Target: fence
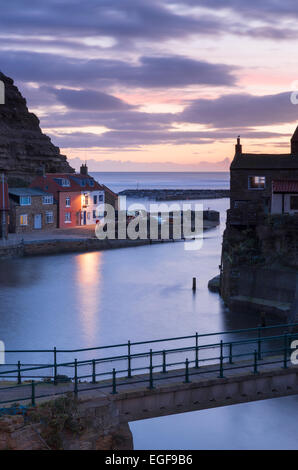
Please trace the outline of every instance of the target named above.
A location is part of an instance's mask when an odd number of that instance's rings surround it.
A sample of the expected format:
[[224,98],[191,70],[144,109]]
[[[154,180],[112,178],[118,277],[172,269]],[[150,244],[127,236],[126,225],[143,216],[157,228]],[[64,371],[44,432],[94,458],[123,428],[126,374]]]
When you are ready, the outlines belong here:
[[[67,350],[54,348],[46,350],[7,350],[6,355],[34,354],[52,356],[52,360],[41,364],[23,363],[19,360],[15,363],[8,363],[0,367],[0,379],[11,381],[0,388],[0,404],[16,403],[29,400],[34,407],[36,399],[64,394],[68,391],[76,396],[84,391],[102,389],[114,394],[125,385],[139,384],[152,389],[159,383],[169,378],[189,383],[192,377],[210,373],[222,379],[225,372],[247,368],[257,375],[261,366],[279,364],[284,368],[288,367],[289,356],[291,349],[291,342],[298,337],[294,330],[298,328],[297,324],[278,325],[205,334],[201,335],[197,333],[193,335],[137,342],[133,342],[90,348]],[[58,361],[62,355],[72,355],[76,356],[74,360]],[[66,384],[62,389],[53,385]],[[229,340],[228,335],[234,338]],[[242,335],[249,336],[243,339]],[[158,349],[153,349],[158,344]],[[121,354],[124,347],[125,353]],[[90,357],[84,358],[86,354]]]

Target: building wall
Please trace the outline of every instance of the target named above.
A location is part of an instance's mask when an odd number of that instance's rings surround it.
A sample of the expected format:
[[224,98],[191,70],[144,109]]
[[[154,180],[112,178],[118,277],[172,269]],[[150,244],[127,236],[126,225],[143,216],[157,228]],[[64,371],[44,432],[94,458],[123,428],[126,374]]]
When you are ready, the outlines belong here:
[[[82,191],[81,196],[82,201],[81,214],[81,225],[91,225],[96,223],[100,219],[100,215],[98,212],[98,206],[105,203],[105,195],[104,191],[94,190],[96,191]],[[88,198],[88,206],[85,205],[85,196],[89,197]],[[96,197],[96,203],[94,203],[94,197]]]
[[[268,169],[264,170],[235,170],[231,170],[231,198],[230,196],[231,209],[234,209],[234,205],[235,201],[245,200],[258,203],[263,207],[267,203],[270,212],[271,207],[272,185],[272,181],[286,179],[293,180],[298,179],[298,169],[284,170],[280,169],[276,170],[272,170]],[[248,189],[248,180],[249,176],[266,176],[266,185],[265,189]]]
[[[273,194],[272,197],[272,204],[271,213],[274,214],[282,214],[283,212],[283,201],[282,203],[283,195],[281,194]],[[298,194],[284,194],[284,213],[294,214],[298,214],[298,210],[295,210],[291,209],[291,196],[293,196],[298,197]]]
[[[26,233],[34,231],[46,230],[50,230],[57,227],[57,204],[42,204],[42,196],[31,196],[31,205],[25,206],[21,206],[11,201],[10,206],[11,206],[10,213],[10,220],[9,231],[13,233]],[[35,214],[41,214],[41,229],[34,229],[34,224]],[[53,212],[53,223],[46,223],[46,212]],[[20,219],[21,215],[27,215],[28,225],[20,225]]]
[[[68,192],[64,191],[59,193],[59,205],[58,209],[59,215],[58,220],[59,218],[58,228],[69,228],[74,227],[80,225],[81,200],[81,192]],[[70,198],[70,207],[67,207],[66,203],[68,198]],[[67,217],[66,214],[70,214],[70,221],[66,220]]]

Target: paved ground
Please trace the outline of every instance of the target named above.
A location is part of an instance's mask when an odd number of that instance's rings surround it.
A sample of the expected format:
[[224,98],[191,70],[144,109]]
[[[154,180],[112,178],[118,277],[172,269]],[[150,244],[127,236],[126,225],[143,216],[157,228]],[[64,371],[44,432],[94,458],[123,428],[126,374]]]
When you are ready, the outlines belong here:
[[[75,228],[59,229],[55,229],[46,231],[42,231],[38,230],[28,233],[22,234],[9,234],[9,237],[7,241],[0,240],[0,247],[13,246],[19,244],[23,242],[38,241],[54,240],[77,239],[81,239],[96,238],[95,233],[95,229],[96,225],[94,225],[74,227]],[[219,224],[213,221],[204,220],[204,230],[209,230],[216,227]]]

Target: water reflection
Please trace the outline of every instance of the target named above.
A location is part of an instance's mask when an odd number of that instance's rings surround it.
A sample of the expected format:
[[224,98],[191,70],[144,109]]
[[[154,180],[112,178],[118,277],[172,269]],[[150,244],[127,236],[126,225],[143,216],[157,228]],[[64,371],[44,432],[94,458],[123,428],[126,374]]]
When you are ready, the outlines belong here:
[[95,253],[88,253],[77,256],[75,269],[76,275],[76,283],[77,287],[76,294],[77,307],[79,310],[79,317],[81,324],[82,332],[85,338],[85,346],[90,347],[95,346],[98,340],[97,337],[97,332],[100,328],[99,324],[100,318],[98,314],[101,310],[102,271],[102,252],[97,252]]

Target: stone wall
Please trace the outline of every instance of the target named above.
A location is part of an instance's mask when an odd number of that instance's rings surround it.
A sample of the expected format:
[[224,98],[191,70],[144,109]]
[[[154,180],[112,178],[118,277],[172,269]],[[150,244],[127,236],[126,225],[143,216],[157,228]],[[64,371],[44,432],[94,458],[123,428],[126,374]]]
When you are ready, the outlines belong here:
[[295,226],[298,222],[294,216],[276,216],[267,218],[262,225],[245,230],[241,230],[228,225],[223,236],[223,243],[220,288],[221,295],[230,309],[236,310],[254,311],[277,315],[285,320],[289,319],[292,314],[292,305],[295,299],[297,288],[298,256],[298,235]]

